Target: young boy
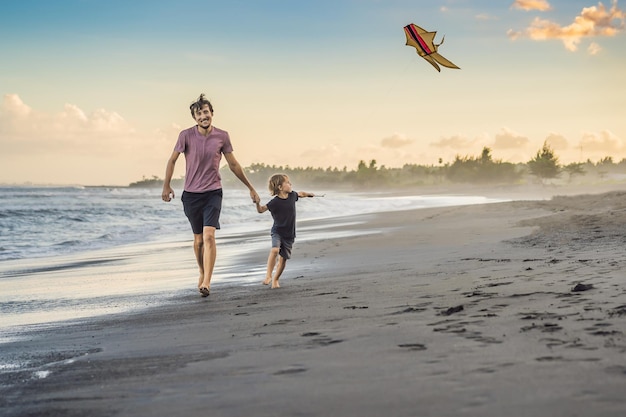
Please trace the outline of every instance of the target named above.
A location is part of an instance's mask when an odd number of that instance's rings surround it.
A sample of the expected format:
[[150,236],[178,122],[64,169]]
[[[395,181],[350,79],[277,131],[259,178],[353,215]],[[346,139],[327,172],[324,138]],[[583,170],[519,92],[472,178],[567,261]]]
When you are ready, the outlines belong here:
[[269,181],[269,192],[275,197],[265,205],[261,206],[259,201],[256,201],[257,212],[262,213],[269,210],[274,220],[274,222],[271,230],[272,246],[268,259],[266,277],[262,284],[267,285],[271,283],[271,289],[280,288],[279,279],[285,267],[287,260],[291,258],[291,253],[296,234],[296,201],[301,197],[314,197],[314,193],[302,192],[296,192],[292,190],[292,185],[287,175],[281,174],[274,174]]

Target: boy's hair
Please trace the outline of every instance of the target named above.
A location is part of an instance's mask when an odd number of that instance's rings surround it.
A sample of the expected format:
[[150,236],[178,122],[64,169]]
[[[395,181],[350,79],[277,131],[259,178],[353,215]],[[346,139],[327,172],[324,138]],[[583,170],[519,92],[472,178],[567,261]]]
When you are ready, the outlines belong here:
[[200,94],[200,95],[196,101],[191,103],[190,108],[191,116],[195,118],[195,112],[201,110],[204,105],[208,105],[211,112],[212,113],[213,113],[213,109],[212,105],[208,99],[206,99],[204,94]]
[[273,196],[278,195],[280,191],[279,187],[288,179],[288,176],[284,174],[274,174],[269,180],[269,187],[268,187],[271,195]]

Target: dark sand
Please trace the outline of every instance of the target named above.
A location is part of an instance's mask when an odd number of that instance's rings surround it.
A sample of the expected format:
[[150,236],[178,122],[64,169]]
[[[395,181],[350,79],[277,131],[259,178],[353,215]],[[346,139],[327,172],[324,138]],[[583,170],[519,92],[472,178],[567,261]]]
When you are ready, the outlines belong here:
[[[548,200],[420,210],[360,217],[357,228],[370,234],[319,241],[299,240],[277,291],[259,285],[214,285],[208,299],[191,290],[179,293],[177,304],[134,314],[120,315],[31,334],[24,340],[0,345],[4,358],[22,358],[29,367],[18,370],[0,370],[0,415],[5,416],[417,416],[626,416],[626,191],[605,194],[564,197]],[[263,264],[267,253],[260,253],[248,262]]]

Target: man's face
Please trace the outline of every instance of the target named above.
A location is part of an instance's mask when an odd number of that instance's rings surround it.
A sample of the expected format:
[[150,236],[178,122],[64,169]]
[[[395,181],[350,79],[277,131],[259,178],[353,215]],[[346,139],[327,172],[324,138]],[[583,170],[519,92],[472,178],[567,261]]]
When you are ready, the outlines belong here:
[[194,118],[200,128],[208,129],[211,125],[212,119],[212,114],[208,104],[205,104],[201,109],[195,110],[194,114]]

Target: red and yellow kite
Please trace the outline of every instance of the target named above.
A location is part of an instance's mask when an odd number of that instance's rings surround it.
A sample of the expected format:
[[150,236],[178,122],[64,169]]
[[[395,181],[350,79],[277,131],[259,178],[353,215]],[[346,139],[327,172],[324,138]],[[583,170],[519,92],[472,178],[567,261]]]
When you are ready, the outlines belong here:
[[404,29],[406,36],[406,45],[415,47],[418,54],[426,60],[439,72],[440,68],[438,64],[450,68],[461,69],[437,52],[438,47],[444,42],[445,36],[439,44],[434,44],[434,38],[437,32],[429,32],[414,24],[408,24]]

